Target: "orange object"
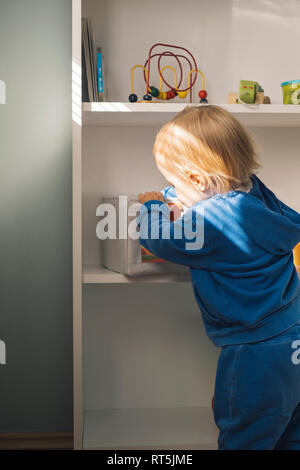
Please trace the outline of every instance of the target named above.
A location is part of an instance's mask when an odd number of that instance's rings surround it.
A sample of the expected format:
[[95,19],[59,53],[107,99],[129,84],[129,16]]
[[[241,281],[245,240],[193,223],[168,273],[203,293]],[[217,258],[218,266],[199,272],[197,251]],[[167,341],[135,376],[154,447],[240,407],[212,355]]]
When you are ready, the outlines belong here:
[[181,215],[181,209],[178,205],[178,204],[172,202],[168,202],[168,205],[170,209],[170,218],[171,222],[176,221]]
[[151,252],[141,245],[141,250],[142,262],[166,262],[166,260],[162,259],[151,253]]
[[298,243],[298,246],[297,244],[293,251],[294,257],[294,262],[296,267],[300,272],[300,243]]

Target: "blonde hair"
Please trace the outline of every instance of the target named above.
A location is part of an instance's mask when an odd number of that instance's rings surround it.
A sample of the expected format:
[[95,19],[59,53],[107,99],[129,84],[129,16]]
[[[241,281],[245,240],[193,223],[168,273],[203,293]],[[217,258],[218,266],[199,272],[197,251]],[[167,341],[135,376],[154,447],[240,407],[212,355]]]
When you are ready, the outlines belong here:
[[255,140],[250,131],[239,122],[231,113],[216,105],[187,106],[160,129],[156,137],[153,149],[153,155],[162,154],[171,167],[175,166],[182,175],[194,174],[199,175],[205,182],[209,191],[213,193],[225,193],[249,182],[249,176],[261,167],[258,157],[258,148]]

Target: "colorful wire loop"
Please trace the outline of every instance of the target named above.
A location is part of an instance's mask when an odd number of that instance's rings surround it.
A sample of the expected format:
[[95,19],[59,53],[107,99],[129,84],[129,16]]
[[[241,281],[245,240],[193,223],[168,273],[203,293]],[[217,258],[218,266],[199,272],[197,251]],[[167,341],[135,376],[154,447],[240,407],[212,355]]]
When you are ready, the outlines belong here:
[[[181,98],[185,98],[190,91],[190,103],[192,103],[192,89],[197,79],[199,72],[202,79],[202,88],[199,93],[202,102],[207,102],[206,98],[207,94],[204,85],[204,76],[201,70],[198,69],[196,61],[194,57],[188,49],[179,46],[161,43],[155,43],[150,49],[148,53],[148,58],[143,66],[138,64],[131,68],[131,88],[132,92],[129,97],[129,101],[134,102],[138,99],[134,92],[133,74],[134,70],[138,67],[143,69],[143,73],[146,86],[146,92],[143,98],[146,101],[151,101],[153,97],[164,100],[167,99],[171,99],[178,95]],[[157,66],[160,79],[160,84],[159,89],[153,86],[149,86],[150,78],[150,67],[151,61],[154,57],[158,57],[158,61]],[[177,62],[179,67],[180,75],[179,81],[178,82],[176,70],[169,65],[167,65],[161,68],[161,61],[163,57],[173,57]],[[187,88],[180,88],[183,78],[183,69],[180,59],[183,59],[187,61],[190,69],[187,78]],[[184,55],[167,50],[163,52],[152,54],[153,49],[158,46],[179,49],[188,55]],[[163,76],[164,69],[171,69],[174,73],[174,86],[170,85]],[[162,86],[163,82],[169,89],[168,91],[162,91]],[[195,74],[191,83],[191,76],[194,72]]]

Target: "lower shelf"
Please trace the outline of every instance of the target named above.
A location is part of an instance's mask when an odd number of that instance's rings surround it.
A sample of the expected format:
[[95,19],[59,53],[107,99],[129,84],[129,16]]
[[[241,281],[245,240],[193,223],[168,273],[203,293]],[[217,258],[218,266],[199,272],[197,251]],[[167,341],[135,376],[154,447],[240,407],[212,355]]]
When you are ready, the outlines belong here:
[[[85,284],[115,283],[156,283],[187,282],[191,282],[190,274],[178,274],[158,275],[136,276],[128,276],[115,272],[109,270],[101,266],[85,266],[83,270],[82,278],[82,282]],[[300,266],[297,266],[297,271],[300,277]]]
[[90,410],[85,412],[84,419],[83,448],[88,449],[202,449],[213,450],[217,449],[218,431],[213,419],[213,413],[210,407],[178,407],[173,408],[120,409],[100,410]]
[[82,281],[84,284],[111,283],[138,283],[136,282],[144,283],[155,283],[184,282],[189,282],[191,279],[189,274],[178,274],[137,276],[128,276],[115,272],[109,270],[101,266],[85,266],[83,270]]

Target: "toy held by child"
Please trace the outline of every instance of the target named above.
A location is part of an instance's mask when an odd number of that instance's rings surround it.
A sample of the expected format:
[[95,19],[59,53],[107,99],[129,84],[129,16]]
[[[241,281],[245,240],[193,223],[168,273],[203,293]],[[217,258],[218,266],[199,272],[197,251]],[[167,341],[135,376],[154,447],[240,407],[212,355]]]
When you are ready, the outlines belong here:
[[[300,240],[300,214],[279,200],[257,175],[260,165],[255,140],[250,132],[230,113],[218,106],[188,106],[160,129],[155,140],[153,151],[158,169],[170,184],[169,187],[185,207],[183,215],[170,224],[169,209],[158,193],[146,193],[138,198],[143,203],[138,220],[141,244],[158,257],[190,267],[195,297],[201,312],[207,334],[216,346],[221,347],[215,384],[214,405],[214,417],[219,430],[219,449],[300,449],[300,282],[293,260],[293,249]],[[199,230],[203,232],[203,243],[197,249],[185,235],[184,226],[192,227],[195,238]],[[164,229],[169,225],[169,236],[164,238]],[[148,237],[151,228],[155,236]]]
[[[142,193],[138,195],[139,202],[142,204],[148,200],[158,200],[163,201],[167,203],[170,210],[170,221],[172,222],[176,220],[181,216],[182,210],[182,205],[173,193],[171,200],[170,197],[171,191],[162,191],[158,192],[152,191],[154,192],[147,192],[143,195]],[[161,258],[160,258],[152,253],[148,250],[141,244],[141,254],[142,262],[154,262],[158,263],[165,262],[167,261]]]

